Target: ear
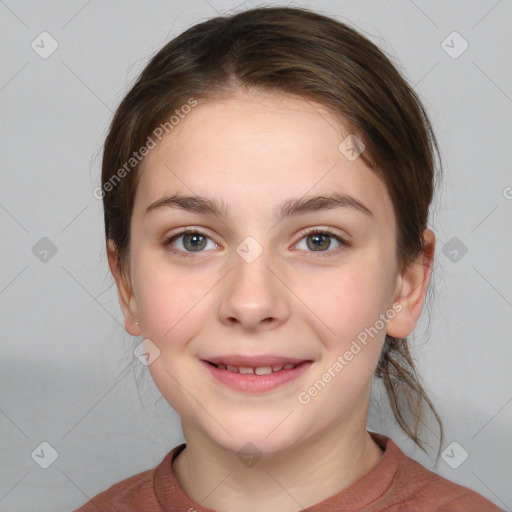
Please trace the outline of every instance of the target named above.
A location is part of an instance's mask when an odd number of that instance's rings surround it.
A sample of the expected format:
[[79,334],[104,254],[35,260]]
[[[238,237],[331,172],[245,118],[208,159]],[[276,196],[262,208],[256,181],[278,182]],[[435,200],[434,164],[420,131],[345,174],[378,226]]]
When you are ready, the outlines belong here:
[[138,318],[137,305],[129,277],[125,275],[119,267],[114,242],[110,239],[107,244],[107,251],[109,266],[117,286],[119,300],[122,312],[124,316],[126,331],[133,336],[138,336],[142,333],[138,323]]
[[397,278],[395,290],[395,297],[394,302],[400,304],[402,309],[388,323],[386,331],[387,335],[397,338],[404,338],[411,334],[415,327],[421,314],[428,287],[430,281],[435,247],[435,235],[431,230],[427,229],[423,232],[424,248],[415,261],[408,265]]

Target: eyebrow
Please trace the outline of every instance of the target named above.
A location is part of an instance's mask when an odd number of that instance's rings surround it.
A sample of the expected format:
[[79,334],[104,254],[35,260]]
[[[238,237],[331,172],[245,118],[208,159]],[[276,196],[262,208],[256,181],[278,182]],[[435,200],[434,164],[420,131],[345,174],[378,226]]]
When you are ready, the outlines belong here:
[[[366,206],[355,198],[346,194],[335,193],[323,195],[298,198],[291,198],[285,201],[274,210],[274,221],[279,221],[287,217],[302,215],[307,213],[334,209],[339,208],[347,208],[355,210],[368,216],[374,218],[373,212]],[[221,218],[225,218],[229,217],[229,209],[223,201],[218,201],[215,199],[201,196],[181,195],[176,194],[171,196],[159,199],[148,206],[144,212],[144,216],[153,211],[166,208],[176,208],[192,212],[211,215]]]

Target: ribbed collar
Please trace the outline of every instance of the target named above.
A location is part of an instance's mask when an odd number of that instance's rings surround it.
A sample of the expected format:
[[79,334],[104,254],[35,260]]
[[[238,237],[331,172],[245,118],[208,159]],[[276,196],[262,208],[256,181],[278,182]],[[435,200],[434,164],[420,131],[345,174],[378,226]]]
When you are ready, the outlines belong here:
[[[369,432],[374,441],[384,450],[382,457],[373,468],[344,490],[308,508],[308,512],[332,512],[346,509],[351,510],[357,510],[373,503],[386,493],[392,484],[398,469],[400,461],[406,457],[391,439],[381,434]],[[208,509],[193,501],[180,486],[172,469],[172,463],[176,458],[186,447],[185,443],[176,447],[167,454],[155,471],[154,488],[156,495],[164,511],[169,512],[177,510],[185,510],[192,508],[199,512],[215,512],[211,509]]]

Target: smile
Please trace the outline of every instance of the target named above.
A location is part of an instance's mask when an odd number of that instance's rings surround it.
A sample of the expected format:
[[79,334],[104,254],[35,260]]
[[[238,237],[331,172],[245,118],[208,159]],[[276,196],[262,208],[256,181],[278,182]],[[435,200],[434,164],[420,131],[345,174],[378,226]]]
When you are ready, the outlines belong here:
[[236,373],[247,374],[266,375],[284,370],[289,370],[293,369],[299,365],[291,363],[265,366],[252,367],[248,366],[242,366],[238,367],[233,365],[228,365],[221,363],[217,364],[213,363],[209,363],[221,370],[225,370],[230,371]]
[[230,356],[215,358],[209,358],[201,361],[213,377],[215,381],[234,390],[249,393],[259,393],[271,391],[296,379],[306,372],[312,364],[313,360],[304,360],[279,357],[258,357],[254,358]]

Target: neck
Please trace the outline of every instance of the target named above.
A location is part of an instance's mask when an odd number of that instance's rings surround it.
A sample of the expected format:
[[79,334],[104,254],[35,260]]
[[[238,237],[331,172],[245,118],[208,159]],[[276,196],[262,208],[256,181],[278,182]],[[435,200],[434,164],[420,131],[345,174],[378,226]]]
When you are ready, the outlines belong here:
[[263,510],[285,512],[295,512],[311,506],[345,489],[374,467],[382,457],[382,450],[373,440],[365,428],[351,429],[337,425],[328,433],[291,447],[285,453],[273,456],[264,457],[253,466],[245,467],[233,452],[225,450],[197,432],[184,428],[187,447],[173,463],[173,470],[180,485],[191,499],[205,507],[226,512],[243,510],[249,512]]

